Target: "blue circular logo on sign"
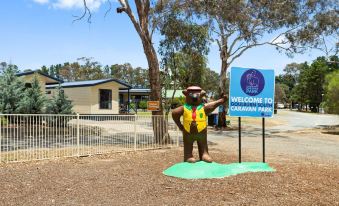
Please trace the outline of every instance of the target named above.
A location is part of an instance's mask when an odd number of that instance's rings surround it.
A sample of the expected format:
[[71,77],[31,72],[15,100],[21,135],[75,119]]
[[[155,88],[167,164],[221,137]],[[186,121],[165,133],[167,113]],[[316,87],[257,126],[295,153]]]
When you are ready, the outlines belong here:
[[264,77],[261,72],[255,69],[249,69],[241,76],[241,80],[240,81],[241,87],[244,93],[251,96],[255,96],[261,93],[265,85],[265,81]]

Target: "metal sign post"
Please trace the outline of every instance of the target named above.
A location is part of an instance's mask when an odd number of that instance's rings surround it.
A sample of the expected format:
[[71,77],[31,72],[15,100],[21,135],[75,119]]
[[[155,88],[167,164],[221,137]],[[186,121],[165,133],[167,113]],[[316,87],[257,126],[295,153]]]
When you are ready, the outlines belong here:
[[239,163],[241,163],[241,117],[238,117],[238,121],[239,133],[239,143],[238,141],[239,145],[237,146],[239,146],[238,150],[239,154]]
[[[241,155],[242,155],[241,152],[241,117],[238,117],[238,159],[240,164],[242,162]],[[262,153],[263,163],[265,163],[265,118],[262,118]]]
[[262,153],[263,157],[263,161],[265,164],[265,118],[262,118],[262,145],[263,149],[262,147],[263,151],[263,155]]

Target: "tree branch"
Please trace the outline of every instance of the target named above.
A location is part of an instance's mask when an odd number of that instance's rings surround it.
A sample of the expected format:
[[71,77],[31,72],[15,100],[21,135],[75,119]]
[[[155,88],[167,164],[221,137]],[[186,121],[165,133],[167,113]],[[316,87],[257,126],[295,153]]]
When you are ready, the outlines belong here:
[[141,38],[143,38],[144,35],[140,27],[139,23],[135,18],[132,11],[128,0],[119,0],[120,3],[123,8],[125,8],[125,13],[128,15],[132,22],[136,30]]
[[112,6],[112,5],[110,0],[108,0],[109,7],[106,11],[104,17],[105,19],[107,15],[111,10]]
[[[233,49],[237,42],[240,41],[240,40],[245,38],[246,36],[239,34],[239,36],[234,40],[230,46],[228,51],[226,51],[230,54],[232,54]],[[264,29],[257,28],[257,26],[261,27],[260,26],[261,21],[255,21],[253,24],[252,29],[250,31],[251,35],[254,36],[257,34],[260,34],[254,31],[258,30],[257,31],[259,30],[261,31]],[[239,46],[240,47],[243,43]]]
[[73,20],[72,23],[73,23],[82,19],[88,14],[89,15],[87,19],[87,21],[90,25],[92,16],[90,9],[88,8],[86,0],[83,0],[84,10],[83,14],[80,16],[73,16],[73,17],[77,18]]
[[[230,57],[235,55],[236,56],[238,56],[237,59],[239,56],[237,54],[241,53],[242,54],[244,49],[245,51],[249,48],[251,48],[255,46],[258,46],[266,44],[269,45],[273,45],[284,50],[290,50],[290,48],[286,48],[281,46],[282,45],[284,45],[288,43],[288,41],[284,41],[279,43],[274,43],[277,39],[284,35],[285,35],[294,30],[298,28],[300,26],[296,26],[286,31],[281,33],[274,38],[274,39],[269,42],[265,42],[261,43],[254,42],[253,44],[248,44],[244,46],[240,45],[233,53],[230,53]],[[242,37],[239,36],[239,41]]]
[[[271,45],[283,50],[290,52],[294,52],[293,51],[290,47],[288,48],[281,46],[281,44],[280,43],[264,42],[262,43],[257,43],[245,46],[243,46],[243,48],[238,54],[231,58],[231,62],[230,60],[229,64],[233,63],[234,60],[238,58],[247,50],[254,47],[258,46],[267,45]],[[297,48],[301,48],[302,49],[306,47],[295,47]]]

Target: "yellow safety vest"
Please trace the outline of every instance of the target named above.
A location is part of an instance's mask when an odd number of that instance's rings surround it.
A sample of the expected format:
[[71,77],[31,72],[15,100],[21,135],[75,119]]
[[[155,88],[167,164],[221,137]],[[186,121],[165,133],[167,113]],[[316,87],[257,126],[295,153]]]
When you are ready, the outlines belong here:
[[204,106],[205,105],[201,104],[196,107],[192,106],[193,105],[184,104],[184,108],[183,121],[184,128],[189,134],[190,132],[190,127],[191,123],[195,120],[197,125],[197,129],[199,133],[207,127],[206,120],[206,115],[204,110]]

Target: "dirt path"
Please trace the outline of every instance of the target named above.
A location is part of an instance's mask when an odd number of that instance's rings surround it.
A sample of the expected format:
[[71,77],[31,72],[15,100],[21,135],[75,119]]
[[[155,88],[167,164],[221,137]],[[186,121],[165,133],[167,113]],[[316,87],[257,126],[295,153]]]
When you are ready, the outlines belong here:
[[[124,153],[82,158],[76,158],[51,161],[44,161],[29,163],[21,163],[2,165],[0,169],[0,205],[198,205],[287,205],[339,205],[339,168],[338,164],[314,162],[271,157],[270,163],[277,171],[273,173],[248,173],[221,179],[203,180],[185,180],[173,178],[162,175],[162,171],[173,164],[182,160],[182,148],[168,150]],[[237,161],[236,155],[229,155],[215,148],[210,151],[216,162],[227,163]],[[245,150],[245,156],[254,155]]]

